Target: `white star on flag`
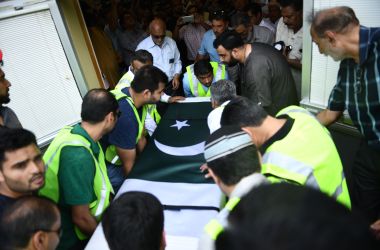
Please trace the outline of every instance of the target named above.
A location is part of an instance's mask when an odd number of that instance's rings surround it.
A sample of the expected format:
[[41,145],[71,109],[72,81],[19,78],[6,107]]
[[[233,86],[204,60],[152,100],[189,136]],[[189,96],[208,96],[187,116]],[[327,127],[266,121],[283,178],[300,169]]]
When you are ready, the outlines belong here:
[[176,120],[176,123],[170,126],[171,127],[177,127],[178,131],[183,127],[188,127],[191,125],[187,124],[187,121],[189,120],[181,121]]

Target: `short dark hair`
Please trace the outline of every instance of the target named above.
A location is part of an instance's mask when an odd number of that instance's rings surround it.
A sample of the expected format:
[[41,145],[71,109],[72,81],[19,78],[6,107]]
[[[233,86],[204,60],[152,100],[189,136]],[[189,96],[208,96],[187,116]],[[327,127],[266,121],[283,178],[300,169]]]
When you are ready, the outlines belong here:
[[268,115],[264,108],[251,101],[251,100],[245,97],[239,96],[235,98],[224,108],[221,119],[221,126],[228,125],[237,125],[241,127],[249,126],[253,126],[255,127],[260,126]]
[[211,97],[216,103],[220,105],[223,103],[236,97],[236,87],[235,83],[229,80],[224,79],[216,81],[213,85],[212,83],[211,88],[210,86]]
[[118,103],[115,98],[110,92],[104,89],[98,88],[90,90],[84,97],[82,104],[81,117],[83,121],[93,124],[99,123],[99,122],[103,121],[106,116],[111,112],[116,113],[118,109]]
[[227,31],[223,33],[218,37],[214,40],[213,44],[214,48],[218,48],[220,45],[224,47],[227,50],[231,50],[235,48],[239,48],[243,46],[244,44],[244,42],[240,35],[233,31]]
[[253,14],[255,15],[260,14],[262,14],[262,8],[260,4],[254,2],[250,4],[247,7],[247,11],[249,11]]
[[168,78],[164,72],[158,68],[152,65],[145,65],[137,71],[133,80],[131,83],[131,87],[135,92],[140,93],[147,89],[152,92],[153,92],[159,88],[159,83],[163,83],[163,84],[167,85],[168,81]]
[[209,60],[207,59],[203,59],[194,63],[194,74],[197,76],[208,74],[208,73],[213,72],[213,69],[211,64]]
[[[241,128],[236,126],[224,126],[212,133],[206,141],[205,152],[205,158],[207,162],[207,166],[213,171],[215,175],[219,177],[222,182],[228,186],[237,184],[241,179],[256,172],[260,172],[260,162],[257,149],[255,145],[251,141],[248,134],[241,130]],[[234,144],[235,149],[229,148],[233,145],[228,145],[233,139],[241,141],[236,145]],[[215,153],[213,147],[223,147],[224,152]],[[242,140],[244,135],[244,140],[249,140],[249,144]],[[207,153],[208,150],[213,153]]]
[[141,49],[136,51],[132,54],[130,62],[132,63],[134,61],[138,61],[145,64],[149,62],[152,62],[153,64],[153,58],[152,54],[149,51]]
[[229,226],[225,231],[220,234],[216,241],[216,250],[239,249],[272,249],[285,250],[290,249],[299,250],[304,249],[315,250],[324,249],[328,250],[343,249],[351,250],[358,249],[374,249],[368,225],[363,219],[350,211],[344,206],[322,192],[305,186],[299,186],[286,183],[262,185],[252,190],[245,196],[241,200],[228,216]]
[[212,23],[213,20],[221,20],[229,22],[227,21],[229,20],[227,11],[220,8],[215,8],[213,11],[212,9],[210,15],[209,19]]
[[102,223],[104,234],[111,250],[120,250],[124,249],[135,250],[159,250],[161,245],[164,222],[163,206],[157,198],[151,194],[143,192],[126,192],[116,199],[105,212],[103,216]]
[[296,11],[302,11],[303,9],[303,0],[280,0],[279,3],[282,8],[289,7],[289,6],[293,8]]
[[33,234],[39,231],[43,231],[47,232],[51,231],[54,224],[58,219],[60,215],[58,208],[53,202],[44,197],[30,196],[25,196],[20,198],[4,210],[0,222],[0,240],[2,249],[12,249],[25,248],[28,244]]
[[312,14],[309,18],[309,21],[313,30],[314,30],[318,37],[325,37],[325,32],[329,30],[338,33],[344,33],[353,25],[359,25],[359,21],[356,16],[352,8],[345,6],[341,6],[333,8],[317,11],[314,16]]
[[1,127],[0,130],[0,170],[2,170],[3,166],[4,161],[5,163],[5,153],[7,152],[11,152],[30,145],[33,144],[37,145],[36,137],[35,136],[31,131],[21,128],[11,128]]

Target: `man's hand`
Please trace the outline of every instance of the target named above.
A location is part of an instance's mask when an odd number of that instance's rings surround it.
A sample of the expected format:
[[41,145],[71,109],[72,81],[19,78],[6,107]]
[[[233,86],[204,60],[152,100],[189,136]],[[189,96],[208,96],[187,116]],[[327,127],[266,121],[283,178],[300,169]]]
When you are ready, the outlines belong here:
[[205,164],[201,165],[200,169],[203,174],[206,170],[207,172],[205,175],[205,178],[211,178],[211,176],[208,172],[208,171],[207,163],[203,163]]
[[181,96],[173,96],[168,99],[168,103],[172,103],[180,101],[185,100],[185,97]]
[[380,220],[377,220],[377,221],[373,223],[370,227],[371,231],[372,231],[376,238],[377,239],[379,240],[380,238]]
[[173,90],[179,89],[178,88],[180,84],[180,76],[179,74],[175,74],[173,79],[172,82]]

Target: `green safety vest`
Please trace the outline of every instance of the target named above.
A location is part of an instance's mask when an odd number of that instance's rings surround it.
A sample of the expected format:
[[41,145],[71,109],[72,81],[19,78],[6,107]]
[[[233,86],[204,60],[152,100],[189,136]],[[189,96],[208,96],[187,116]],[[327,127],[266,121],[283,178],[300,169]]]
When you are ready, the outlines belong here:
[[[110,200],[110,194],[113,190],[107,174],[107,170],[103,152],[99,143],[98,144],[100,150],[98,158],[95,157],[90,147],[90,142],[85,138],[83,136],[71,133],[72,127],[66,126],[57,135],[48,148],[43,157],[44,162],[46,162],[46,169],[45,178],[46,182],[43,188],[39,191],[39,195],[47,197],[57,203],[59,202],[59,187],[58,178],[60,155],[63,148],[67,146],[84,147],[92,155],[95,165],[95,172],[93,189],[97,199],[88,205],[91,213],[99,223],[103,211],[109,206]],[[75,230],[76,234],[81,241],[87,238],[89,238],[75,226]]]
[[[121,90],[125,88],[129,88],[131,86],[131,82],[132,82],[134,78],[134,74],[130,71],[128,71],[128,72],[124,74],[117,84],[112,92],[121,92]],[[157,124],[160,122],[161,118],[161,117],[157,110],[156,104],[147,104],[147,111]]]
[[[189,84],[190,90],[193,96],[198,97],[207,97],[211,96],[210,91],[210,87],[206,93],[202,85],[197,78],[194,73],[194,63],[193,65],[187,66],[186,69],[188,77]],[[225,74],[226,70],[225,69],[225,65],[220,64],[216,62],[209,62],[212,66],[213,70],[213,78],[214,76],[213,82],[223,79],[225,79]],[[195,88],[194,83],[197,83],[197,88]]]
[[[215,241],[220,233],[224,230],[225,225],[222,224],[221,221],[216,218],[214,218],[207,223],[205,227],[205,231],[210,238]],[[240,197],[232,197],[226,204],[224,208],[222,209],[218,215],[218,217],[220,217],[227,218],[228,214],[233,210],[240,201]]]
[[125,73],[119,81],[117,85],[115,86],[114,90],[118,90],[121,91],[122,89],[127,87],[128,89],[131,85],[131,81],[132,82],[134,78],[134,73],[133,75],[132,71],[127,71],[129,72]]
[[[147,105],[142,106],[142,118],[140,119],[138,112],[131,97],[130,97],[124,93],[120,90],[115,89],[111,91],[111,92],[115,97],[118,101],[123,98],[125,98],[130,106],[133,110],[137,121],[139,126],[138,133],[136,140],[136,144],[137,144],[142,135],[144,126],[145,119],[147,114]],[[111,163],[117,165],[121,165],[122,163],[117,154],[115,145],[111,145],[107,147],[106,152],[106,160]]]
[[[350,208],[351,204],[346,181],[343,171],[343,167],[338,153],[334,143],[327,129],[321,125],[313,115],[303,108],[296,106],[290,106],[280,111],[277,116],[286,114],[295,121],[291,130],[287,136],[269,146],[263,156],[262,168],[261,173],[267,176],[269,181],[274,182],[279,182],[288,180],[299,184],[309,186],[319,190],[334,198],[341,203]],[[301,145],[307,145],[311,150],[302,150]],[[307,138],[304,137],[307,132]]]

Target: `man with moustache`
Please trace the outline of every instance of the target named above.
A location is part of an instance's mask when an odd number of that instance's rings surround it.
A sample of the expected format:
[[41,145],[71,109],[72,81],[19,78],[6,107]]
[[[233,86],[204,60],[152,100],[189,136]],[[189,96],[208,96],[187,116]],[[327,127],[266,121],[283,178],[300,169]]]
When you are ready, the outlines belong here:
[[259,43],[245,44],[240,36],[234,32],[225,32],[214,41],[214,45],[219,55],[221,62],[233,67],[238,63],[242,64],[240,75],[241,85],[241,95],[246,97],[263,107],[267,113],[273,116],[282,109],[291,105],[298,105],[297,95],[294,80],[289,67],[284,57],[276,50],[273,47],[266,44]]
[[45,170],[41,152],[38,147],[35,135],[30,131],[20,128],[15,129],[7,128],[0,128],[0,217],[5,208],[9,205],[14,203],[16,199],[23,196],[32,194],[41,188],[44,184],[44,174]]
[[3,104],[6,104],[10,102],[9,92],[9,88],[12,84],[5,78],[5,74],[1,68],[2,62],[2,55],[0,50],[0,125],[5,126],[11,128],[21,128],[22,126],[18,118],[15,113],[11,108],[3,106]]

